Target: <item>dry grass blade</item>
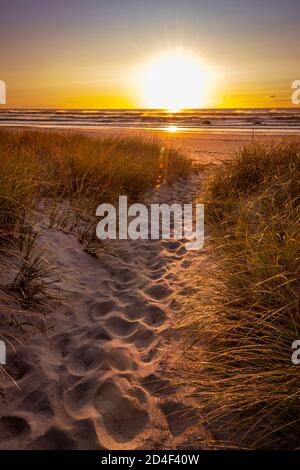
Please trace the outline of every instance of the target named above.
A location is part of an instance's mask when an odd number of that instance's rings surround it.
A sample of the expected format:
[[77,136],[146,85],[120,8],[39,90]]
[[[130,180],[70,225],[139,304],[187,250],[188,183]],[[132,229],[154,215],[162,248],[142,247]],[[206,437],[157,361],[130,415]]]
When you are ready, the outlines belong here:
[[251,448],[298,448],[300,439],[297,420],[300,409],[300,395],[299,388],[300,368],[291,363],[292,342],[299,338],[300,318],[300,143],[285,141],[277,145],[253,144],[240,151],[233,160],[214,174],[208,184],[205,197],[208,221],[212,234],[212,246],[216,263],[207,280],[212,293],[209,305],[204,304],[200,293],[197,305],[189,310],[186,322],[193,331],[193,338],[188,339],[184,364],[185,371],[181,378],[183,382],[195,386],[205,415],[214,423],[213,429],[219,428],[218,440],[223,439],[225,444]]

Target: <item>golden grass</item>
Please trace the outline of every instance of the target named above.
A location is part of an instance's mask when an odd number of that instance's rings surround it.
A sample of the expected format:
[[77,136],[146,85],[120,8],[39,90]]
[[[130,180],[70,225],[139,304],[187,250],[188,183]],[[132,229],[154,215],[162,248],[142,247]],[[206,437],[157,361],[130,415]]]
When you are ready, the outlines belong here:
[[162,168],[161,147],[158,141],[135,138],[122,138],[112,137],[106,138],[92,137],[77,133],[67,133],[35,130],[23,131],[0,130],[0,250],[2,254],[20,259],[19,271],[10,286],[10,290],[18,293],[27,306],[35,306],[47,303],[49,290],[53,290],[53,265],[35,252],[36,230],[31,226],[33,210],[48,208],[49,227],[54,227],[58,230],[68,227],[68,231],[77,229],[79,241],[87,240],[87,251],[91,254],[95,252],[95,212],[98,205],[104,202],[113,203],[117,202],[119,195],[126,195],[132,201],[142,197],[145,192],[155,187],[162,172],[167,175],[166,182],[172,182],[177,178],[186,176],[191,168],[191,163],[175,151],[164,149],[164,168]]
[[[47,196],[53,198],[66,198],[76,204],[83,204],[86,209],[94,213],[96,206],[103,202],[114,202],[120,194],[127,194],[129,198],[136,199],[144,192],[154,187],[161,172],[160,163],[160,155],[161,147],[157,141],[134,138],[102,138],[90,137],[82,134],[32,130],[20,132],[0,130],[0,226],[14,224],[22,214],[24,209],[34,207],[41,198]],[[171,182],[178,177],[183,177],[191,170],[189,161],[172,150],[168,150],[165,157],[168,164],[167,181]]]
[[189,341],[184,361],[185,371],[182,378],[183,382],[196,387],[204,415],[216,433],[216,445],[235,446],[247,448],[296,448],[300,446],[300,367],[292,364],[292,342],[300,336],[300,143],[287,141],[276,145],[252,144],[236,154],[232,161],[215,173],[208,183],[205,196],[207,221],[210,228],[212,241],[211,254],[217,264],[209,271],[206,288],[212,289],[208,304],[204,305],[202,288],[195,307],[188,314],[185,323],[194,336]]

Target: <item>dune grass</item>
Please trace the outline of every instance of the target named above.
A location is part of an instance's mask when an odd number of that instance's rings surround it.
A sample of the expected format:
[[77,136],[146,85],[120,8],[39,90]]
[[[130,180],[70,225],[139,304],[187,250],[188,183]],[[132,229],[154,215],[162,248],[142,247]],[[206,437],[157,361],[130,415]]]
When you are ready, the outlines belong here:
[[[53,201],[67,200],[74,206],[94,215],[96,207],[103,202],[116,202],[119,195],[127,195],[131,200],[135,200],[148,190],[154,187],[162,171],[160,158],[161,146],[157,141],[134,138],[101,138],[91,137],[81,134],[33,130],[20,132],[0,129],[0,229],[3,235],[23,219],[26,211],[36,208],[42,199],[47,198]],[[166,153],[166,162],[168,163],[167,182],[172,182],[176,178],[186,176],[190,169],[190,162],[175,151],[169,149]]]
[[193,344],[188,346],[184,360],[185,370],[182,381],[197,388],[204,415],[215,433],[216,445],[249,448],[296,448],[300,446],[300,366],[292,365],[292,342],[300,336],[300,143],[284,141],[276,145],[255,143],[237,152],[232,161],[213,174],[208,183],[205,196],[206,218],[211,234],[211,255],[215,262],[208,276],[206,289],[210,290],[209,303],[203,306],[203,292],[200,287],[200,294],[196,306],[187,316],[188,331],[193,331]]
[[[114,202],[120,194],[126,194],[131,199],[135,199],[149,189],[154,187],[161,172],[160,159],[161,146],[157,141],[134,138],[119,138],[115,137],[103,138],[92,137],[81,134],[33,130],[20,132],[5,130],[0,130],[0,226],[6,226],[15,223],[24,209],[34,207],[44,197],[69,199],[72,203],[80,203],[85,205],[86,210],[94,213],[96,206],[103,202]],[[190,170],[190,162],[173,150],[167,150],[166,161],[168,163],[167,182],[171,182],[178,177],[184,177]]]
[[[68,227],[69,232],[77,226],[78,240],[88,239],[88,252],[95,254],[95,212],[98,205],[104,202],[117,203],[119,195],[127,195],[130,201],[139,201],[146,191],[155,187],[163,171],[166,182],[171,182],[188,174],[191,168],[190,162],[173,150],[162,149],[158,141],[151,139],[107,137],[107,138],[93,137],[78,133],[69,133],[35,130],[18,131],[0,130],[0,253],[7,257],[11,255],[21,260],[18,273],[10,286],[11,292],[19,293],[27,305],[35,306],[48,302],[47,294],[52,283],[53,274],[52,263],[48,263],[35,250],[37,235],[33,220],[34,213],[48,209],[49,228],[58,229]],[[16,256],[16,246],[20,252]],[[79,225],[78,220],[84,221]]]

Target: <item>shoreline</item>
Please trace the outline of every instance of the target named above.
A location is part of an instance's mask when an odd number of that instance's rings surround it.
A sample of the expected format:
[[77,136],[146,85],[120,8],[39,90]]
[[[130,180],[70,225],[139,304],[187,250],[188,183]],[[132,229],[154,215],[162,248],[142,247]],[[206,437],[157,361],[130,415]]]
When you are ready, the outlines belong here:
[[184,154],[195,163],[207,165],[211,164],[218,165],[229,159],[233,153],[243,145],[256,141],[264,141],[268,142],[281,140],[286,138],[291,139],[296,139],[300,137],[300,133],[289,133],[282,129],[280,133],[276,132],[269,133],[257,132],[257,129],[247,132],[243,130],[230,131],[226,130],[222,131],[205,129],[204,131],[195,132],[178,130],[174,132],[163,129],[149,129],[133,128],[109,127],[94,129],[45,127],[33,126],[4,126],[0,125],[0,128],[19,131],[30,130],[46,130],[51,132],[68,133],[79,133],[97,137],[109,137],[111,136],[124,138],[129,137],[138,137],[143,139],[154,138],[160,141],[165,145],[172,147]]

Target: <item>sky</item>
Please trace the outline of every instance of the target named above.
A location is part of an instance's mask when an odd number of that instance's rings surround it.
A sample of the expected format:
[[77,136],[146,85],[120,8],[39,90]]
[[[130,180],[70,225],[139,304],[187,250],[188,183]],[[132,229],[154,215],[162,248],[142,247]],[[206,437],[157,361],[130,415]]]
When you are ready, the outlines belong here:
[[144,108],[148,105],[143,86],[143,71],[158,55],[177,48],[193,54],[201,63],[208,83],[202,105],[206,107],[291,107],[291,83],[300,78],[299,29],[300,17],[300,0],[160,0],[50,0],[0,0],[0,79],[6,82],[8,108]]

